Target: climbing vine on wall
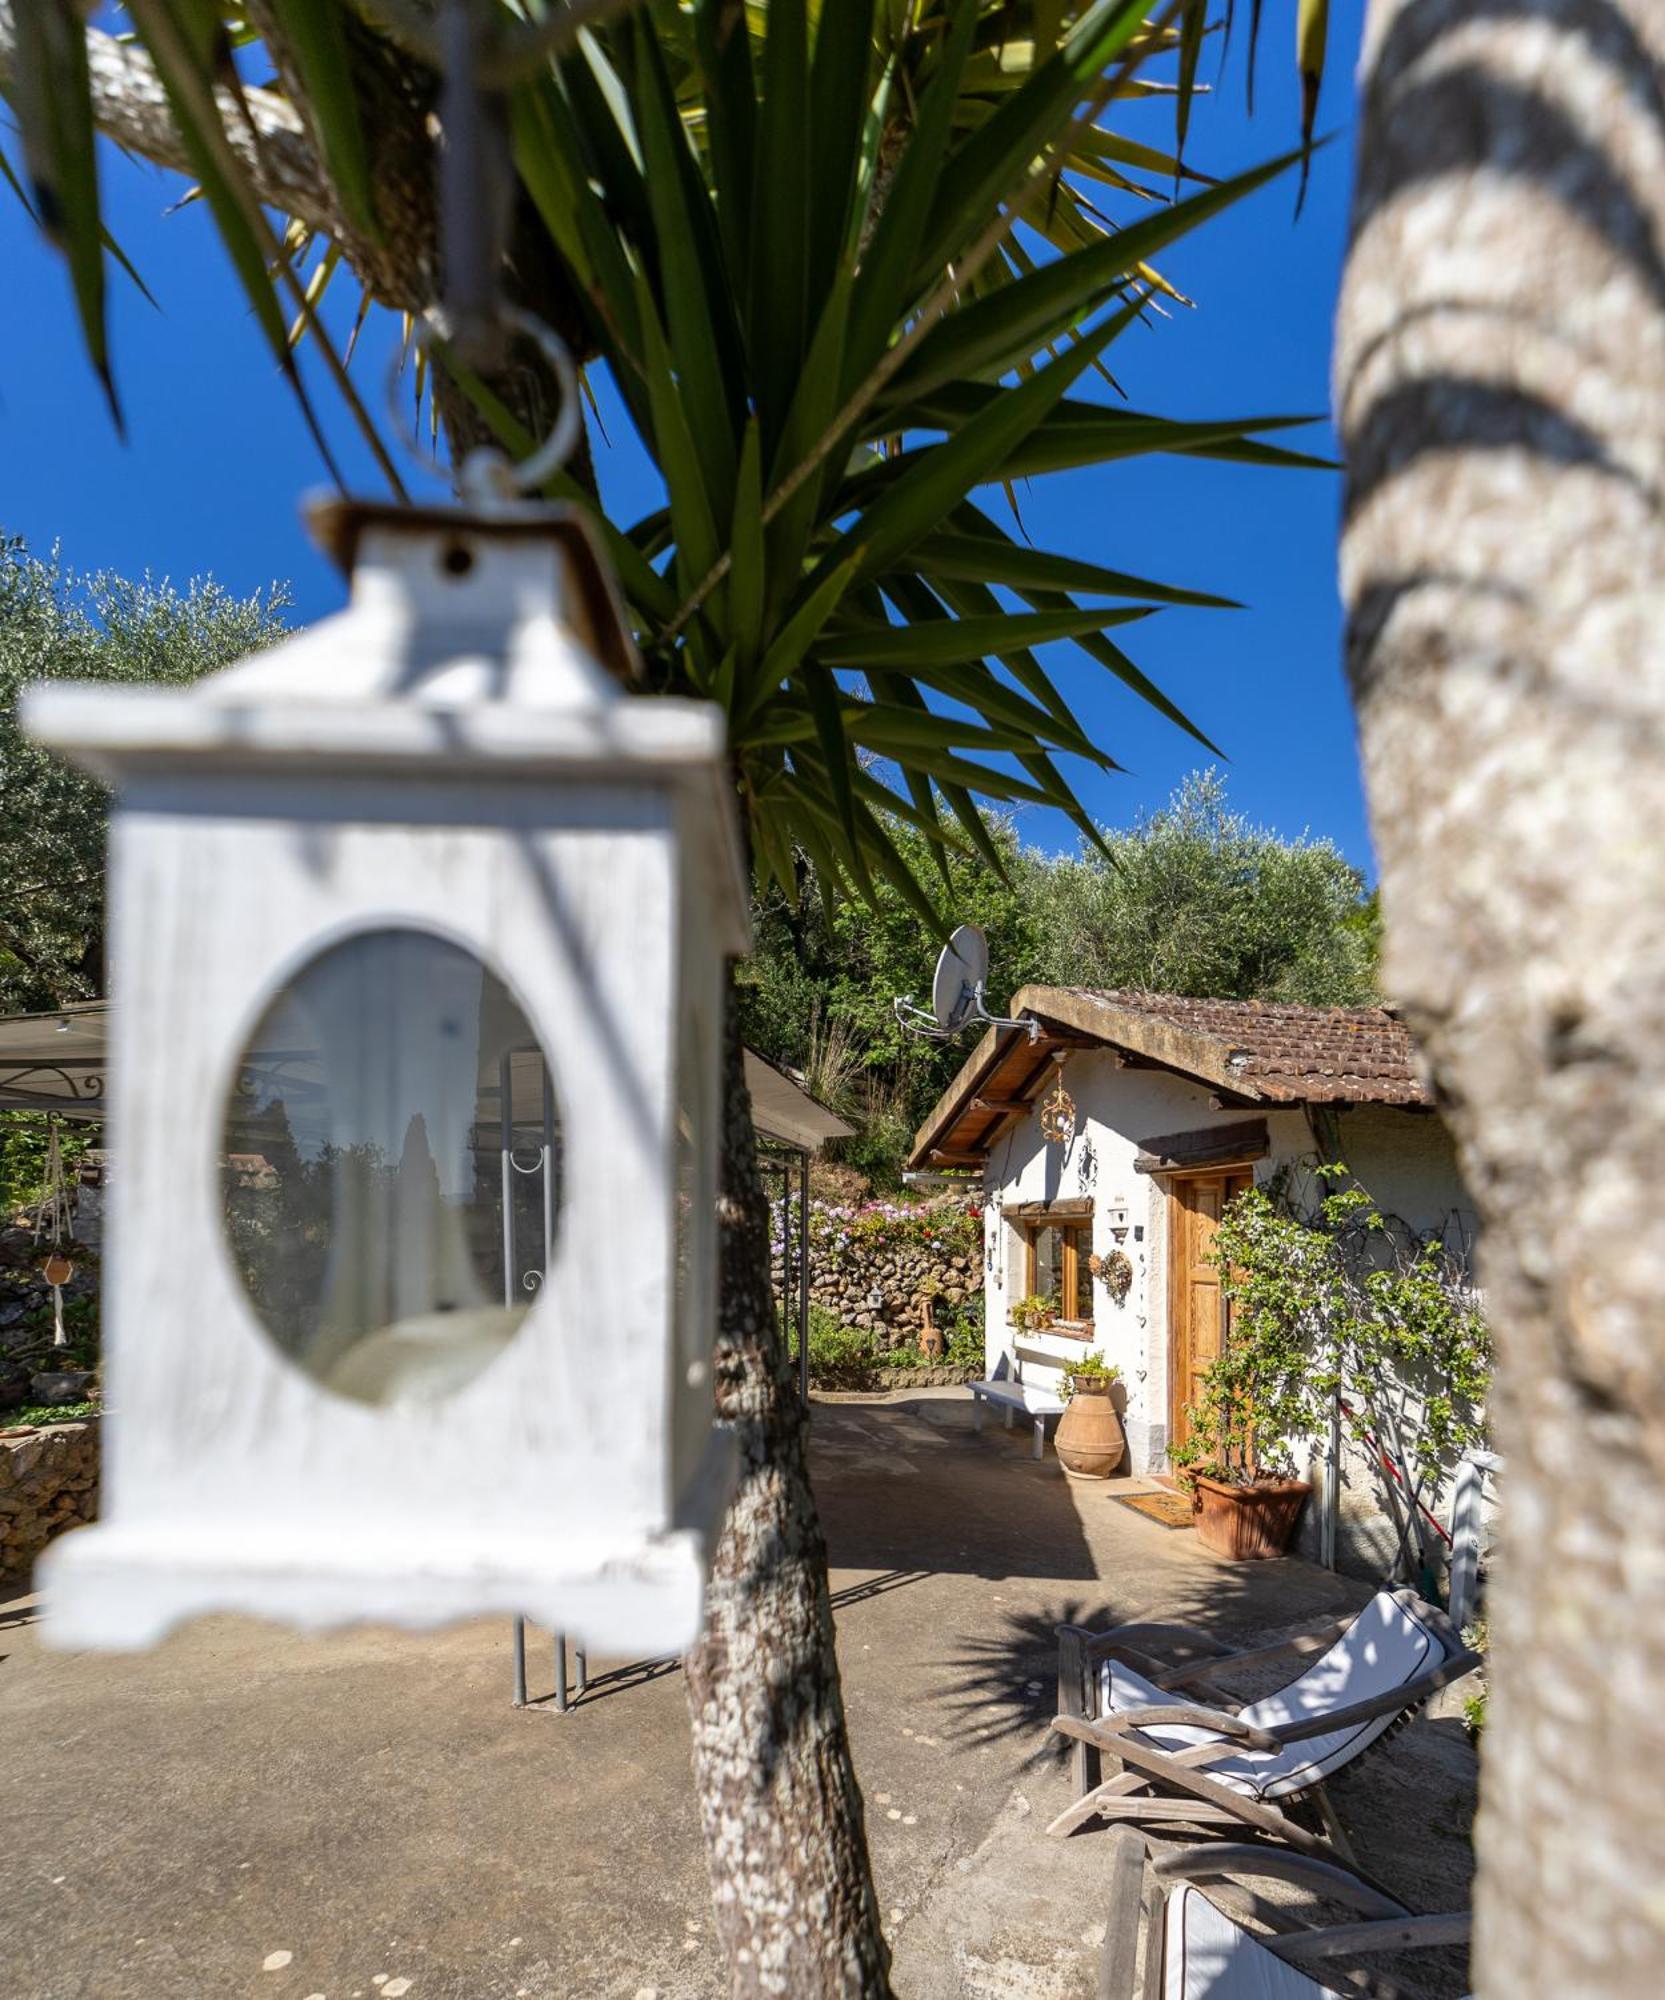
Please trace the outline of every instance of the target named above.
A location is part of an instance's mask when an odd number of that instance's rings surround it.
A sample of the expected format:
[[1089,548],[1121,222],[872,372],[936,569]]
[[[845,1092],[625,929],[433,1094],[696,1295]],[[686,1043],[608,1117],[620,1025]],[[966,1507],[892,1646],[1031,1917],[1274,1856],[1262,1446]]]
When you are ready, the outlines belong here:
[[1463,1450],[1484,1441],[1484,1406],[1492,1361],[1489,1331],[1466,1271],[1439,1239],[1420,1240],[1380,1210],[1341,1165],[1317,1168],[1323,1193],[1312,1214],[1297,1214],[1279,1183],[1250,1187],[1227,1205],[1210,1253],[1234,1309],[1232,1335],[1192,1411],[1192,1436],[1172,1453],[1176,1460],[1239,1480],[1258,1475],[1300,1476],[1308,1443],[1325,1432],[1338,1404],[1345,1432],[1377,1456],[1386,1448],[1402,1465],[1435,1482],[1450,1472]]

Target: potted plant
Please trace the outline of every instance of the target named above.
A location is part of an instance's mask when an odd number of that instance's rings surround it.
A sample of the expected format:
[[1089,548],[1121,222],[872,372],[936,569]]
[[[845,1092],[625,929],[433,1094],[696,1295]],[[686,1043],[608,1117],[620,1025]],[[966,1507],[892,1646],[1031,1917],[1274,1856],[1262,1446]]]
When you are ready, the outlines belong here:
[[1121,1465],[1127,1447],[1120,1417],[1111,1392],[1120,1375],[1119,1367],[1106,1363],[1101,1352],[1094,1351],[1068,1367],[1062,1389],[1067,1405],[1056,1434],[1055,1448],[1060,1463],[1068,1476],[1084,1479],[1106,1479]]
[[1285,1554],[1311,1486],[1298,1472],[1323,1416],[1314,1389],[1310,1353],[1292,1330],[1272,1316],[1239,1316],[1220,1354],[1208,1368],[1198,1400],[1188,1407],[1189,1436],[1168,1449],[1169,1460],[1193,1495],[1198,1536],[1206,1548],[1235,1560],[1266,1559]]
[[1010,1321],[1020,1331],[1040,1331],[1053,1325],[1058,1311],[1059,1301],[1056,1297],[1032,1293],[1018,1301],[1008,1309]]

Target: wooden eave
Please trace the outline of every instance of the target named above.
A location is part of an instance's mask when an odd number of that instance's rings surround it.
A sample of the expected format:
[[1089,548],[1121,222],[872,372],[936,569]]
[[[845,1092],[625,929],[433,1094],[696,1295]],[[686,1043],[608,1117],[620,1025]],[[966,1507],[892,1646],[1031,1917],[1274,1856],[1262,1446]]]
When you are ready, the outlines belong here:
[[1032,1108],[1054,1066],[1053,1055],[1070,1049],[1103,1048],[1117,1052],[1131,1066],[1161,1068],[1219,1091],[1236,1107],[1281,1100],[1233,1071],[1226,1046],[1215,1038],[1193,1034],[1089,994],[1042,986],[1020,988],[1009,1005],[1013,1017],[1038,1021],[1041,1033],[1032,1041],[1022,1029],[990,1027],[985,1032],[917,1134],[907,1163],[910,1169],[983,1164],[992,1145]]

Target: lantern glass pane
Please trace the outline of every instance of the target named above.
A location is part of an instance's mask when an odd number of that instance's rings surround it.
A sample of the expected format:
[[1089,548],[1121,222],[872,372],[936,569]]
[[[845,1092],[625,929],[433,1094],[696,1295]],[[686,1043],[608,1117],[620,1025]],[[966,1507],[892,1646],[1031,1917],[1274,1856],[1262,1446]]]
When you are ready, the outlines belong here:
[[560,1130],[548,1064],[523,1011],[500,979],[468,950],[427,932],[401,928],[362,933],[326,949],[286,984],[266,1008],[240,1061],[224,1124],[223,1208],[231,1256],[261,1324],[285,1356],[323,1387],[368,1404],[439,1400],[473,1380],[512,1340],[548,1267],[559,1212]]

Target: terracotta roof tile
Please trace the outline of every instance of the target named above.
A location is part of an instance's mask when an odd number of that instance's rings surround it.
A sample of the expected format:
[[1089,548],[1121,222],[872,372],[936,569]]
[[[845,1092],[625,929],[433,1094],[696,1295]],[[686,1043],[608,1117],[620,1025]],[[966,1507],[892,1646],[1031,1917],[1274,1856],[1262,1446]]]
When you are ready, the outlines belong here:
[[1145,992],[1074,989],[1114,1007],[1146,1016],[1180,1031],[1208,1038],[1224,1047],[1226,1066],[1267,1097],[1289,1101],[1431,1105],[1409,1031],[1384,1008],[1331,1008],[1272,1003],[1189,998]]

